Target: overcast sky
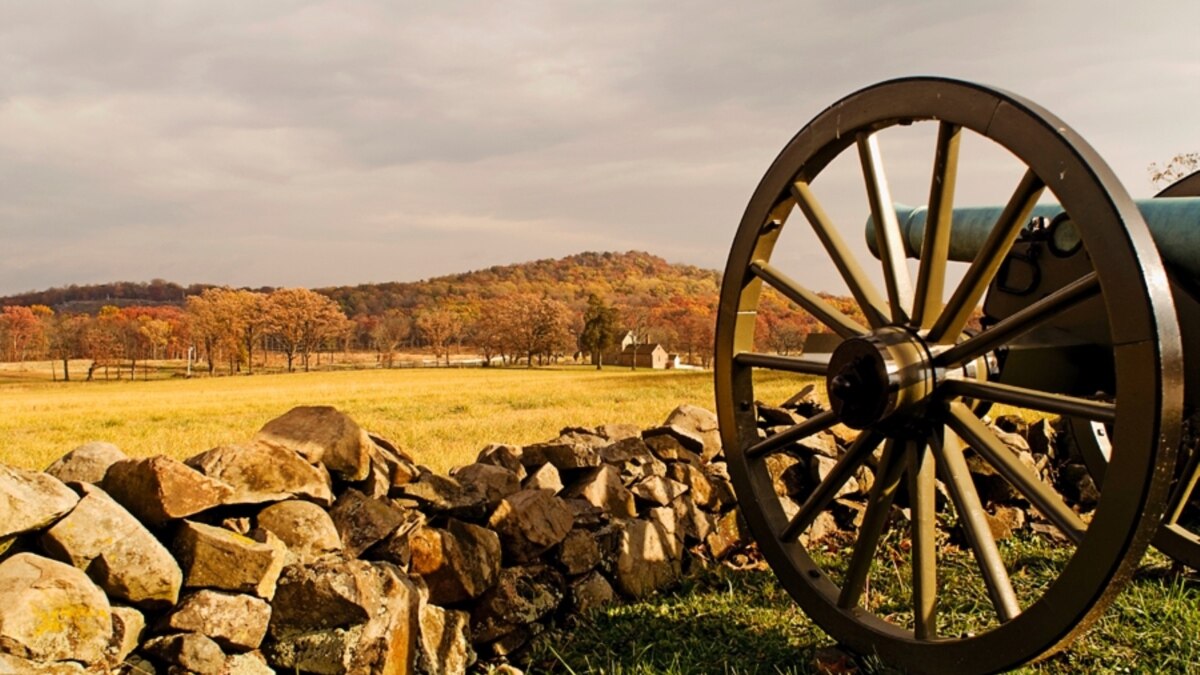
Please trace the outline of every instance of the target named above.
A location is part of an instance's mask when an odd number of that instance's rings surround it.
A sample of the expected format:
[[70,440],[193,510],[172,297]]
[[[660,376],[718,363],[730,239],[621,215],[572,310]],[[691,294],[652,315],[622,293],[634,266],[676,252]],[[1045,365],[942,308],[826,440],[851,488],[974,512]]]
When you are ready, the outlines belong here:
[[835,99],[878,80],[910,74],[941,74],[986,82],[1024,95],[1058,114],[1087,138],[1138,198],[1152,194],[1146,165],[1200,147],[1200,2],[1180,2],[810,2],[443,1],[439,2],[151,2],[0,2],[0,294],[74,283],[162,278],[183,283],[316,286],[413,279],[590,250],[646,250],[674,261],[721,269],[746,200],[772,159],[802,125]]

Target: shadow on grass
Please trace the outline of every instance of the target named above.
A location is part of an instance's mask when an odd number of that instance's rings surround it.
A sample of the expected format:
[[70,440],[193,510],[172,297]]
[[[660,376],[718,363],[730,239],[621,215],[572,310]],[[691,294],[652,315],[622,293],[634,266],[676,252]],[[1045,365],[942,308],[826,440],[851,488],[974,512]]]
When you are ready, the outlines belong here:
[[[746,675],[813,673],[815,652],[835,641],[813,624],[766,570],[734,571],[717,567],[694,572],[677,591],[630,604],[612,607],[536,640],[529,672],[592,673],[627,675],[718,673]],[[1150,553],[1133,580],[1089,632],[1057,654],[1015,672],[1062,675],[1084,672],[1133,672],[1200,673],[1200,585],[1197,573],[1172,564],[1162,554]],[[1021,556],[1020,568],[1045,583],[1054,577],[1046,571],[1058,552],[1033,549]],[[897,673],[870,657],[861,663],[864,673]]]
[[695,572],[678,590],[663,596],[608,609],[548,636],[535,650],[530,672],[607,673],[612,675],[662,673],[721,673],[738,674],[811,673],[815,651],[833,641],[810,621],[778,585],[769,571],[732,571],[721,567]]

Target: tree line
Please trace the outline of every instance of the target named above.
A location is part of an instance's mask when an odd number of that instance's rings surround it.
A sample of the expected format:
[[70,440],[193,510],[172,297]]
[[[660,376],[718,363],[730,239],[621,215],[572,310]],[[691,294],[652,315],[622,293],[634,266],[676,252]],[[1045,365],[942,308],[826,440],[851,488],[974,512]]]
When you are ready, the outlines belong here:
[[[60,299],[61,304],[5,304],[0,312],[0,358],[9,361],[51,359],[61,365],[56,374],[70,380],[70,360],[88,359],[87,380],[99,372],[134,375],[139,362],[194,359],[198,370],[212,374],[249,373],[272,362],[289,371],[313,368],[313,361],[347,352],[372,352],[379,367],[394,367],[401,353],[423,352],[447,364],[453,355],[476,356],[484,365],[543,365],[580,357],[599,366],[627,333],[639,344],[660,343],[686,363],[707,367],[711,360],[719,277],[715,272],[669,264],[649,254],[624,254],[583,254],[565,259],[501,267],[427,281],[313,290],[298,288],[248,290],[206,286],[184,287],[160,281],[124,285],[128,291],[176,299],[159,304],[138,304],[96,292],[27,294],[19,299]],[[759,314],[758,348],[784,354],[799,352],[806,334],[819,329],[812,317],[769,289],[764,295]],[[828,300],[851,315],[858,313],[850,300],[827,295]],[[74,311],[82,301],[102,304],[93,312]]]

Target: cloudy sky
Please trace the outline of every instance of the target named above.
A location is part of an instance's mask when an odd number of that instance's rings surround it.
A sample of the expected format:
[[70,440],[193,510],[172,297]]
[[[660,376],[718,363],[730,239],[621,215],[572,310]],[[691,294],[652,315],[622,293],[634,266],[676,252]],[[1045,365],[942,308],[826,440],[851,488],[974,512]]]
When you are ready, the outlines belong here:
[[788,2],[470,1],[415,2],[75,1],[0,2],[0,294],[74,283],[163,278],[184,283],[316,286],[419,278],[589,250],[647,250],[671,260],[721,269],[747,197],[777,152],[805,122],[838,97],[879,80],[908,74],[940,74],[990,83],[1035,99],[1083,133],[1137,197],[1150,195],[1147,165],[1200,146],[1200,55],[1196,44],[1200,2],[882,2],[793,0]]

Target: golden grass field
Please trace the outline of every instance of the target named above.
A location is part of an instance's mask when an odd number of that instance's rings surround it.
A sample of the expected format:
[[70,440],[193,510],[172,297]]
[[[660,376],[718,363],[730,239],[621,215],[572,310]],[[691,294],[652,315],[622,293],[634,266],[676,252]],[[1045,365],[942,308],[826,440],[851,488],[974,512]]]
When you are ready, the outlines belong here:
[[[159,380],[55,383],[39,377],[23,378],[9,369],[0,380],[0,462],[39,470],[84,441],[101,440],[115,443],[133,457],[163,454],[182,459],[216,446],[247,441],[265,422],[297,405],[332,405],[346,412],[368,430],[386,436],[436,472],[473,461],[479,450],[489,442],[524,444],[551,439],[564,427],[626,422],[644,427],[660,424],[679,403],[690,403],[713,409],[712,371],[659,371],[569,366],[557,368],[495,368],[370,370]],[[804,378],[773,376],[762,380],[756,393],[761,400],[781,402],[803,385]]]

